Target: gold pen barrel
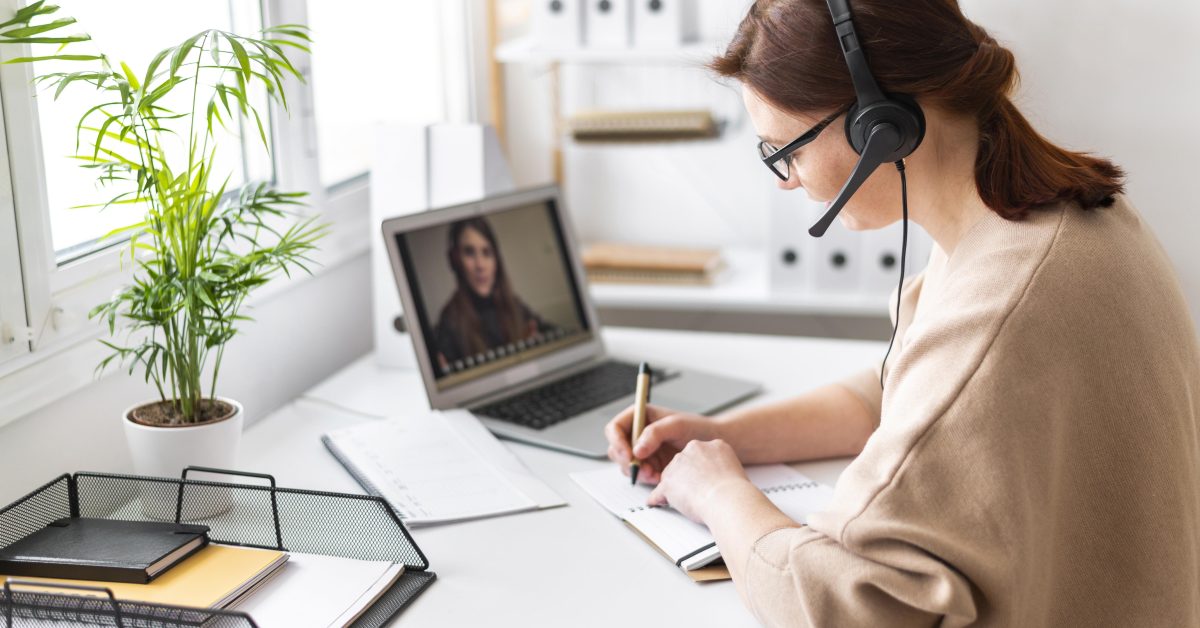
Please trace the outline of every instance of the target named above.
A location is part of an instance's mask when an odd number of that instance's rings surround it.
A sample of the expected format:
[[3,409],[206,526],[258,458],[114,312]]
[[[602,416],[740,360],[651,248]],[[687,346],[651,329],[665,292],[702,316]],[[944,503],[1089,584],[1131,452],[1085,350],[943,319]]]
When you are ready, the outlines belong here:
[[[646,408],[650,383],[650,378],[649,373],[638,373],[636,384],[635,403],[632,428],[631,433],[631,448],[635,445],[646,425]],[[635,456],[634,464],[640,463]]]

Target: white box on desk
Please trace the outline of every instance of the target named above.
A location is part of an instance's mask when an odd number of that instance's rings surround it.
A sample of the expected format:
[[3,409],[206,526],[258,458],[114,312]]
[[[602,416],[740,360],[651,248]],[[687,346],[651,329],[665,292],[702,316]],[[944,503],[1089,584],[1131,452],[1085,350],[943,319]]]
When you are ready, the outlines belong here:
[[632,29],[630,0],[586,0],[584,21],[586,33],[585,40],[587,48],[604,49],[621,49],[629,46]]
[[677,47],[684,43],[695,41],[698,37],[699,23],[699,9],[697,0],[633,0],[633,46],[639,48],[660,49]]
[[397,125],[381,127],[377,133],[372,165],[370,204],[371,211],[370,232],[373,297],[373,322],[377,362],[383,366],[403,368],[416,366],[410,337],[395,326],[402,313],[396,281],[380,230],[381,222],[389,218],[481,199],[486,196],[512,190],[514,186],[510,171],[493,128],[483,125],[438,124],[434,125]]
[[538,49],[551,50],[573,50],[582,47],[585,41],[585,20],[583,8],[587,0],[533,0],[532,14],[533,34]]

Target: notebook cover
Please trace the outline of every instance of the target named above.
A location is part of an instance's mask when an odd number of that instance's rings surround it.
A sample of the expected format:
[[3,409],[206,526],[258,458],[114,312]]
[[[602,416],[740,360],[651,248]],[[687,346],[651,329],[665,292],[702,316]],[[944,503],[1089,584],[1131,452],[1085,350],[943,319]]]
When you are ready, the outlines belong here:
[[[42,529],[0,550],[0,573],[11,576],[58,578],[144,584],[154,579],[148,570],[152,565],[178,549],[198,538],[203,539],[194,549],[178,559],[184,559],[207,545],[208,526],[157,522],[126,521],[84,518],[65,518],[53,522]],[[169,567],[159,573],[169,572]]]

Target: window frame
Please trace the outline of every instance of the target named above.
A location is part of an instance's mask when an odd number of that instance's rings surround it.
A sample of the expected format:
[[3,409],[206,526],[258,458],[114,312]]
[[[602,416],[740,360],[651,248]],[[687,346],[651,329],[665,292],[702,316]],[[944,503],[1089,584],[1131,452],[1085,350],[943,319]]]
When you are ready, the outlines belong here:
[[[28,324],[25,308],[25,297],[20,254],[18,244],[15,205],[11,180],[9,159],[7,151],[0,151],[0,279],[0,357],[0,364],[29,353]],[[7,133],[0,123],[0,146],[6,145]],[[0,120],[3,120],[4,98],[0,95]]]

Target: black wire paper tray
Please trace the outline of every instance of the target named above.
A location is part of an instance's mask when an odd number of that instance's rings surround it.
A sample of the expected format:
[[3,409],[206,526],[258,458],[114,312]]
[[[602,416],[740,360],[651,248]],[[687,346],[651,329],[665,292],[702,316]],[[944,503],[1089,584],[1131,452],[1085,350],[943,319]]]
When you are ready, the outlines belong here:
[[[179,479],[86,472],[64,474],[0,510],[0,549],[64,517],[80,517],[143,521],[169,521],[207,525],[212,543],[401,563],[406,567],[403,576],[353,623],[352,628],[375,628],[386,625],[436,579],[426,558],[389,504],[378,496],[279,488],[271,475],[197,467],[187,467]],[[252,617],[242,612],[169,606],[116,599],[104,587],[81,587],[89,593],[64,586],[62,594],[48,592],[44,583],[37,583],[38,590],[28,590],[21,580],[9,579],[0,590],[0,628],[47,628],[53,626],[110,626],[116,628],[173,628],[177,627],[258,628]],[[188,479],[189,471],[251,478],[266,483],[252,484]]]

